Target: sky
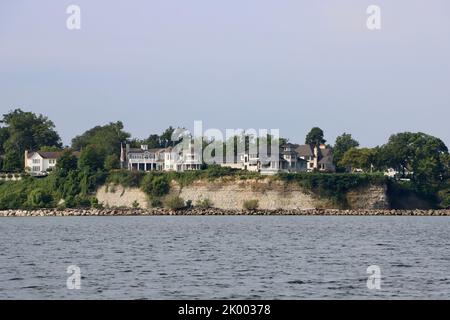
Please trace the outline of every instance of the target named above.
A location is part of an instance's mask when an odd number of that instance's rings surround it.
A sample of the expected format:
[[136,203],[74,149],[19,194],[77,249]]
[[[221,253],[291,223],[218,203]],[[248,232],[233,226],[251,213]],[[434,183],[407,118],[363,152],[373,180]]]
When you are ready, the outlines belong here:
[[[446,0],[320,0],[131,0],[127,1],[87,0],[0,0],[0,115],[17,108],[46,115],[53,121],[65,144],[69,144],[73,137],[96,125],[120,120],[134,137],[145,138],[151,133],[161,133],[168,125],[192,128],[195,120],[202,120],[204,128],[231,129],[236,128],[277,129],[292,142],[303,143],[307,132],[314,126],[322,127],[328,142],[333,144],[336,137],[344,132],[351,133],[362,145],[369,147],[385,143],[391,134],[404,131],[424,132],[439,137],[450,147],[450,2]],[[66,27],[67,7],[73,3],[81,8],[81,30],[70,30]],[[369,30],[366,25],[368,5],[378,5],[381,9],[381,30]]]

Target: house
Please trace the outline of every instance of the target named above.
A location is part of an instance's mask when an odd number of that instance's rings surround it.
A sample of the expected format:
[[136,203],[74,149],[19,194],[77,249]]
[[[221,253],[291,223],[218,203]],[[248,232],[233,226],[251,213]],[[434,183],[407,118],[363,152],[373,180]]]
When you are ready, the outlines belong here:
[[175,147],[161,148],[153,148],[149,149],[147,145],[143,145],[139,148],[130,148],[129,143],[125,147],[121,146],[121,167],[129,170],[150,171],[181,171],[200,170],[202,166],[201,157],[195,152],[192,144],[189,144],[187,149],[179,152]]
[[410,181],[411,177],[414,173],[413,171],[409,171],[409,170],[405,168],[403,173],[396,170],[393,168],[389,168],[384,171],[384,175],[392,179],[395,179],[403,181]]
[[[63,151],[31,151],[25,150],[24,160],[25,167],[25,171],[34,176],[43,176],[48,174],[48,172],[52,170],[56,165],[57,161],[62,154]],[[80,156],[78,152],[72,153],[76,156]]]
[[290,144],[286,144],[280,147],[280,151],[277,158],[274,158],[268,155],[263,156],[256,152],[251,152],[247,151],[239,154],[237,158],[240,159],[235,163],[224,163],[220,165],[222,166],[236,168],[253,172],[260,172],[261,174],[270,175],[285,172],[303,172],[307,171],[307,161],[299,157],[295,149],[296,145]]
[[165,149],[158,148],[154,149],[149,149],[147,145],[143,145],[139,148],[130,148],[129,144],[127,144],[124,150],[121,146],[121,164],[122,168],[126,168],[129,170],[152,171],[162,171],[164,168],[165,153]]
[[329,172],[335,172],[335,168],[333,161],[332,150],[324,145],[317,147],[309,145],[302,145],[287,143],[280,147],[279,158],[275,160],[268,157],[261,157],[258,153],[252,152],[244,152],[238,156],[239,161],[231,164],[227,163],[220,164],[223,166],[237,168],[238,168],[263,174],[274,174],[284,172],[288,173],[301,172],[310,172],[314,171]]
[[333,163],[333,159],[332,150],[328,148],[322,143],[319,147],[306,144],[304,145],[298,145],[294,148],[299,157],[307,161],[307,171],[310,172],[314,171],[329,172],[334,172],[336,171],[335,167]]

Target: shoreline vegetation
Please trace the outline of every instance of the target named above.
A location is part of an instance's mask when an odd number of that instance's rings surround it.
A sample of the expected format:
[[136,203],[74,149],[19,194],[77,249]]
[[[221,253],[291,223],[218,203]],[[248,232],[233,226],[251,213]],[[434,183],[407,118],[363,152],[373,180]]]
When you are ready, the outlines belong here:
[[[202,170],[182,172],[145,172],[121,170],[119,158],[121,144],[128,143],[132,146],[144,144],[156,148],[176,145],[171,139],[174,128],[170,127],[160,135],[152,134],[146,139],[132,138],[120,121],[95,127],[72,139],[71,147],[64,147],[52,121],[44,116],[16,109],[4,115],[0,122],[0,176],[0,210],[35,210],[45,208],[55,210],[77,209],[84,210],[105,209],[96,197],[96,191],[103,185],[113,188],[117,186],[138,188],[145,193],[151,210],[195,210],[199,209],[216,210],[206,199],[203,203],[192,203],[192,199],[168,198],[173,181],[183,187],[199,180],[224,180],[269,179],[259,173],[203,163]],[[296,184],[306,192],[327,200],[339,209],[350,209],[345,193],[367,185],[385,185],[391,209],[446,209],[450,208],[450,157],[447,146],[440,139],[424,133],[403,132],[392,135],[385,144],[372,148],[359,148],[359,142],[346,133],[339,136],[333,146],[328,145],[332,150],[337,172],[280,173],[269,178],[288,184]],[[24,153],[32,150],[60,151],[60,155],[55,165],[42,177],[31,176],[26,173],[29,168],[24,168]],[[315,126],[306,137],[305,143],[311,145],[325,144],[324,132]],[[257,199],[249,199],[242,209],[258,210]],[[248,146],[250,136],[234,136],[233,141],[241,140]],[[383,172],[391,168],[399,175],[389,179]],[[214,142],[206,138],[201,142],[206,146]],[[136,203],[132,208],[137,209],[143,204]],[[411,205],[415,200],[422,205]],[[289,139],[279,138],[285,143]]]
[[370,210],[360,209],[350,209],[346,210],[336,209],[288,209],[266,210],[230,210],[210,208],[193,208],[176,210],[165,208],[139,209],[121,208],[97,209],[93,208],[85,209],[65,209],[64,210],[52,209],[22,210],[0,210],[0,217],[40,217],[95,216],[450,216],[450,209],[430,210],[407,210],[375,209]]

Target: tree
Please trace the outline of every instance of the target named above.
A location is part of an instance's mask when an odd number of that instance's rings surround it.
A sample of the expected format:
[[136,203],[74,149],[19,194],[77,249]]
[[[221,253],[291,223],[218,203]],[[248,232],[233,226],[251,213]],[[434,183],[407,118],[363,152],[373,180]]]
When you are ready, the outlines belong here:
[[342,167],[348,167],[354,169],[361,169],[365,171],[371,171],[377,155],[376,154],[376,149],[364,148],[359,149],[355,148],[351,148],[351,149],[344,153],[338,165]]
[[3,161],[3,170],[8,171],[15,171],[20,169],[23,168],[23,155],[19,153],[20,152],[16,149],[8,147],[5,151],[5,153]]
[[57,161],[56,166],[57,171],[61,173],[61,174],[65,176],[69,172],[77,169],[77,158],[73,154],[72,150],[68,149],[65,149]]
[[168,127],[163,133],[160,138],[160,143],[162,147],[174,146],[175,145],[175,141],[172,141],[172,134],[174,133],[175,129],[171,126]]
[[34,208],[36,208],[51,207],[54,199],[50,192],[41,188],[39,188],[32,190],[28,195],[27,199],[28,201],[28,205]]
[[0,127],[0,154],[3,154],[5,150],[4,149],[4,143],[8,140],[9,136],[9,132],[7,127]]
[[[44,146],[61,148],[62,145],[60,137],[54,129],[55,127],[53,122],[43,115],[37,115],[31,112],[25,112],[20,109],[16,109],[4,115],[1,121],[5,126],[0,129],[0,142],[2,142],[1,150],[5,152],[4,170],[17,170],[23,168],[24,160],[23,154],[25,150],[38,150]],[[13,157],[17,158],[15,161]]]
[[323,144],[327,141],[324,138],[324,134],[323,130],[318,127],[313,127],[309,133],[307,135],[305,141],[305,143],[313,146],[320,146],[318,145]]
[[88,145],[81,153],[78,162],[78,166],[80,170],[92,171],[103,170],[104,168],[105,157],[104,153],[100,150],[94,145]]
[[336,167],[336,170],[342,172],[345,170],[345,167],[340,166],[339,163],[342,159],[345,153],[350,149],[359,147],[359,142],[352,138],[352,135],[344,132],[344,133],[336,138],[335,144],[333,148],[333,160]]
[[161,146],[160,137],[156,134],[151,134],[145,141],[149,148],[159,148],[163,146]]
[[97,126],[87,131],[81,135],[76,137],[72,139],[72,148],[79,151],[85,148],[90,145],[95,145],[98,152],[103,153],[103,157],[106,157],[108,155],[114,154],[118,155],[120,152],[120,144],[124,142],[130,138],[130,134],[124,131],[122,122],[119,121],[114,123],[112,122],[106,125],[102,126]]
[[109,171],[120,168],[120,162],[118,156],[114,154],[110,154],[112,155],[108,155],[105,159],[104,168]]
[[440,183],[448,173],[448,169],[446,169],[445,160],[448,155],[448,149],[444,142],[440,139],[424,133],[419,132],[417,133],[405,132],[392,135],[389,139],[388,143],[380,148],[382,162],[387,166],[391,167],[404,174],[408,171],[412,173],[412,179],[417,182],[422,183]]

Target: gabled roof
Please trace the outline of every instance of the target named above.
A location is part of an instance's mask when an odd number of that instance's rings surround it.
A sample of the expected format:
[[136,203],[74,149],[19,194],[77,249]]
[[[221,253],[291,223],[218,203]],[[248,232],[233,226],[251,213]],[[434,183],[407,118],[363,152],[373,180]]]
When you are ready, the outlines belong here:
[[130,148],[128,152],[131,153],[156,153],[164,152],[167,149],[165,148],[153,148],[145,150],[140,148]]
[[331,162],[333,161],[331,156],[329,155],[322,157],[319,161],[318,163],[321,164],[333,163]]
[[[40,155],[43,159],[57,159],[62,155],[63,151],[37,151],[33,152],[29,152],[28,154],[28,158],[30,158],[34,155],[36,154]],[[71,153],[78,158],[81,152],[75,151]]]
[[298,154],[301,157],[305,157],[314,156],[314,152],[312,147],[311,146],[311,145],[306,144],[304,145],[299,145],[295,150]]

